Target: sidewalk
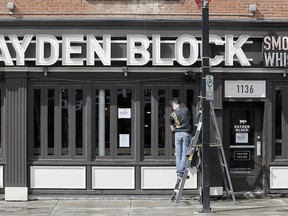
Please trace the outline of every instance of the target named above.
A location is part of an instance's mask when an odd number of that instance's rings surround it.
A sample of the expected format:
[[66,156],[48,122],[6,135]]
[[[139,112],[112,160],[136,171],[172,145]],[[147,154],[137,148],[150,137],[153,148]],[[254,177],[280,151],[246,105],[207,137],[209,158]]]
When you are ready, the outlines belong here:
[[210,202],[212,209],[211,213],[199,213],[199,209],[202,207],[198,201],[199,200],[183,200],[176,206],[170,202],[169,198],[165,199],[113,199],[109,198],[110,199],[59,199],[43,200],[45,199],[25,202],[10,202],[0,201],[0,216],[11,215],[16,216],[20,215],[25,216],[102,216],[137,216],[141,215],[146,216],[157,216],[161,215],[165,216],[198,215],[223,215],[260,216],[270,215],[268,216],[288,215],[288,198],[258,199],[247,199],[237,200],[235,204],[229,200],[219,200]]

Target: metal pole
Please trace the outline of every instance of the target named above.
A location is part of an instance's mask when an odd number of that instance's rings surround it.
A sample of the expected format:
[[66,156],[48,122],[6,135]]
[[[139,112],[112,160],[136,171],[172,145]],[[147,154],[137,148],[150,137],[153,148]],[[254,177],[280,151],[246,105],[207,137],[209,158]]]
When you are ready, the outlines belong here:
[[209,75],[210,71],[209,54],[209,5],[208,0],[202,0],[202,102],[203,122],[202,141],[203,145],[202,152],[202,191],[201,195],[202,199],[202,207],[201,212],[205,213],[211,211],[210,204],[210,106],[209,102],[206,98],[206,75]]

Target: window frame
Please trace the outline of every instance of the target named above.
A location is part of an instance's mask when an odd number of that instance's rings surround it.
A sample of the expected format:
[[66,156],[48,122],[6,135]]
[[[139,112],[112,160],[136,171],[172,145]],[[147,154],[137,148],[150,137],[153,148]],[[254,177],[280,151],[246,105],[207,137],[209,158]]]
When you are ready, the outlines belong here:
[[[85,158],[87,146],[85,143],[85,139],[86,121],[85,117],[86,113],[86,103],[87,93],[86,88],[84,84],[65,84],[34,84],[29,87],[29,94],[28,113],[30,121],[28,121],[28,126],[29,134],[28,138],[29,144],[29,159],[35,160],[56,159],[77,159],[82,160]],[[68,89],[68,119],[69,130],[68,135],[68,155],[62,155],[61,153],[62,144],[61,137],[62,125],[61,121],[62,117],[62,108],[61,93],[62,89]],[[75,136],[76,128],[76,113],[75,102],[76,104],[75,94],[78,89],[83,89],[83,101],[82,124],[82,155],[76,155],[76,140]],[[33,154],[34,148],[34,90],[39,88],[41,93],[40,100],[40,154],[38,155]],[[54,126],[54,154],[49,156],[48,149],[48,90],[54,89]]]
[[[197,89],[196,85],[185,85],[181,84],[165,85],[161,85],[157,84],[143,84],[141,87],[141,117],[142,121],[141,126],[141,133],[143,136],[141,139],[141,157],[144,161],[155,160],[162,160],[175,161],[175,149],[173,145],[174,141],[174,137],[171,131],[170,126],[170,115],[172,111],[171,104],[170,106],[170,101],[173,97],[173,90],[179,90],[179,99],[185,103],[190,111],[192,117],[191,121],[192,125],[196,116],[197,99],[196,97],[197,93]],[[166,93],[165,110],[165,155],[158,155],[158,134],[157,130],[158,126],[157,121],[158,123],[158,101],[155,99],[158,98],[158,90],[164,89]],[[151,155],[145,155],[144,152],[145,145],[144,130],[145,125],[144,118],[144,109],[145,99],[144,94],[145,96],[144,89],[151,89],[151,150]],[[191,108],[187,106],[187,94],[188,89],[193,91],[192,95],[193,99]]]
[[[273,120],[273,137],[272,156],[272,160],[276,162],[279,161],[288,161],[288,137],[286,136],[285,135],[288,130],[288,122],[285,122],[285,116],[288,116],[288,100],[283,99],[288,97],[288,89],[287,85],[283,84],[278,84],[273,86],[273,110],[272,118]],[[282,137],[281,150],[282,154],[280,155],[276,155],[275,145],[276,143],[276,94],[276,90],[281,90],[282,92],[282,106],[281,121],[281,125],[282,133],[281,131]]]

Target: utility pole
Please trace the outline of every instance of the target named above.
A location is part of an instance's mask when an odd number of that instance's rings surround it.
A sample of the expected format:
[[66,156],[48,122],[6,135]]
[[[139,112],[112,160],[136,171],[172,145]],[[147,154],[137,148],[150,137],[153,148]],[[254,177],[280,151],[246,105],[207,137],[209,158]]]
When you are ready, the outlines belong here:
[[209,76],[210,70],[209,45],[209,5],[208,0],[202,0],[202,87],[201,85],[202,91],[202,105],[203,119],[202,142],[202,189],[201,195],[202,201],[202,209],[200,210],[203,214],[211,211],[210,204],[210,103],[206,97],[206,78],[208,74]]

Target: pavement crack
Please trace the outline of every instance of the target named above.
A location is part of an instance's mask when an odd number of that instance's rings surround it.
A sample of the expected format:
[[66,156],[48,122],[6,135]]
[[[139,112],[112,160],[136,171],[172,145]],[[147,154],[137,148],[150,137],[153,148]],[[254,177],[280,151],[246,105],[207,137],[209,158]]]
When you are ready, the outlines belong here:
[[129,205],[128,214],[126,215],[130,216],[131,215],[132,201],[133,200],[129,200]]
[[53,211],[58,204],[59,202],[59,200],[57,200],[57,201],[54,205],[49,212],[48,216],[49,215],[50,216]]

